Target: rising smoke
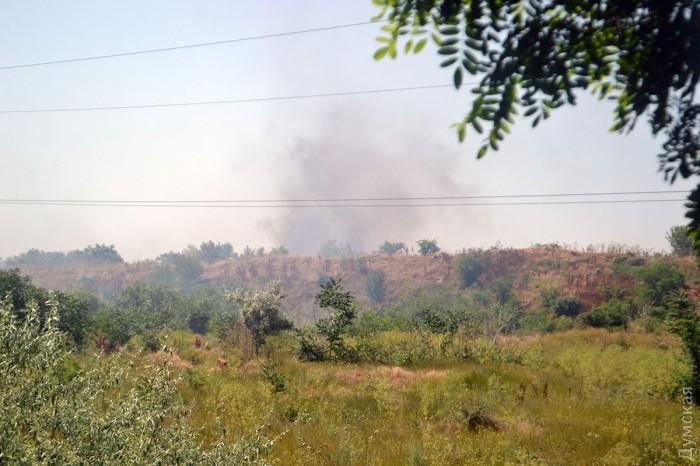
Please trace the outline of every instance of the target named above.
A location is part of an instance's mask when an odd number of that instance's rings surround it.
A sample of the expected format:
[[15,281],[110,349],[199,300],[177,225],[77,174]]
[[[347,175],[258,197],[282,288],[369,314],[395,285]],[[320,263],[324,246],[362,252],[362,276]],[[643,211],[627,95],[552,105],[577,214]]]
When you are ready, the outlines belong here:
[[[475,184],[461,181],[468,175],[458,168],[458,161],[465,155],[457,144],[448,149],[413,131],[388,131],[369,119],[336,112],[321,125],[316,135],[295,141],[286,153],[280,157],[278,187],[281,197],[288,199],[456,195],[477,192]],[[468,225],[473,233],[487,221],[483,217],[466,219],[474,213],[456,208],[422,208],[319,208],[287,209],[278,216],[264,220],[263,225],[277,242],[285,245],[295,254],[316,254],[322,244],[329,240],[347,242],[355,251],[364,252],[374,251],[383,240],[413,242],[422,237],[439,238],[445,236],[454,237],[456,232],[439,230],[454,224],[452,216],[462,217],[460,224]],[[462,236],[470,236],[467,231]]]

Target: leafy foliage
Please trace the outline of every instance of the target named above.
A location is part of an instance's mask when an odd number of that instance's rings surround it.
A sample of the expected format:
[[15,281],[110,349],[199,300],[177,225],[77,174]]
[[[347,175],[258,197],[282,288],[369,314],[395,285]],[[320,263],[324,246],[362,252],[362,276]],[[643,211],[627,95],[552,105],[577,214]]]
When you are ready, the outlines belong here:
[[401,252],[407,252],[407,246],[402,242],[392,242],[386,241],[380,245],[378,251],[385,254],[394,255]]
[[252,335],[254,347],[256,354],[268,335],[293,328],[292,322],[285,317],[280,308],[284,298],[280,283],[270,283],[264,288],[253,291],[241,289],[229,293],[229,299],[241,306],[244,323]]
[[642,294],[646,301],[655,306],[662,306],[667,298],[672,293],[686,288],[686,283],[685,278],[681,270],[677,267],[671,264],[663,262],[659,262],[641,269],[636,273],[643,285]]
[[167,367],[148,369],[140,374],[130,373],[123,369],[120,358],[100,362],[92,370],[68,370],[71,361],[64,336],[58,328],[59,303],[51,297],[45,324],[40,323],[36,306],[27,309],[22,320],[16,319],[9,303],[0,305],[0,367],[4,375],[0,381],[0,462],[4,464],[95,464],[118,465],[167,464],[204,465],[231,464],[265,465],[262,455],[272,447],[273,441],[259,433],[238,445],[226,446],[218,441],[210,450],[202,450],[192,429],[187,422],[187,412],[176,396],[176,382]]
[[457,256],[457,267],[461,282],[466,289],[476,283],[478,279],[488,264],[488,255],[480,250],[471,250]]
[[556,316],[576,317],[581,311],[583,306],[581,302],[578,298],[570,296],[564,296],[557,290],[544,290],[541,295],[542,303],[545,309],[552,312]]
[[607,328],[622,327],[626,327],[631,320],[635,317],[635,310],[631,303],[627,301],[616,299],[612,299],[594,308],[589,312],[583,316],[584,323],[593,327],[603,327]]
[[[44,326],[49,310],[49,292],[33,285],[30,278],[20,274],[19,269],[0,270],[0,300],[7,299],[15,316],[22,319],[30,306],[36,306],[38,321]],[[57,292],[53,294],[53,298],[59,305],[58,325],[59,329],[67,333],[76,344],[82,345],[90,327],[92,314],[96,311],[94,298],[86,294],[73,294]]]
[[204,270],[199,258],[199,253],[194,247],[192,250],[179,253],[172,252],[163,254],[158,258],[158,264],[151,274],[150,280],[154,283],[158,285],[173,287],[186,292],[189,292],[193,290],[198,279]]
[[202,242],[199,249],[201,260],[207,263],[212,263],[234,257],[234,251],[233,246],[229,243],[215,243],[212,241]]
[[332,278],[322,286],[315,298],[315,302],[323,309],[332,309],[332,314],[328,317],[320,320],[315,324],[319,333],[326,341],[331,358],[341,361],[351,361],[355,359],[354,351],[346,345],[343,338],[349,331],[356,318],[356,303],[350,292],[345,290],[340,279]]
[[222,334],[233,326],[238,318],[238,311],[225,296],[222,291],[210,288],[198,290],[189,296],[176,290],[162,286],[143,283],[138,283],[123,290],[110,302],[96,313],[94,327],[106,337],[104,344],[113,348],[123,345],[136,335],[152,335],[166,329],[176,330],[189,328],[195,332],[204,334],[211,330],[218,334]]
[[372,269],[367,272],[367,278],[366,286],[367,294],[372,301],[376,303],[380,303],[385,299],[386,293],[385,273],[381,270],[376,270]]
[[[374,59],[396,58],[400,49],[407,53],[418,53],[425,47],[430,35],[435,43],[442,67],[450,70],[456,89],[465,86],[464,75],[478,76],[479,80],[472,89],[471,107],[466,116],[454,125],[460,141],[464,140],[469,127],[480,134],[487,132],[477,153],[480,159],[491,149],[497,150],[519,114],[531,119],[533,127],[549,117],[555,109],[577,103],[577,92],[588,91],[599,97],[615,100],[613,131],[621,132],[632,131],[640,117],[646,116],[653,135],[665,132],[667,137],[660,155],[661,169],[669,182],[700,174],[700,108],[695,93],[700,75],[700,62],[696,59],[700,49],[700,4],[694,0],[658,0],[628,1],[508,0],[496,2],[489,0],[375,0],[381,11],[376,19],[387,19]],[[689,197],[690,230],[697,242],[700,232],[700,185]]]
[[4,264],[7,267],[48,267],[61,266],[84,265],[101,265],[119,263],[125,262],[113,245],[96,244],[93,246],[89,246],[81,250],[74,250],[67,253],[59,252],[50,252],[33,249],[27,251],[16,256],[5,259]]
[[286,377],[278,371],[276,364],[272,363],[268,364],[260,364],[260,371],[262,376],[265,381],[270,387],[273,393],[280,393],[285,391],[287,387]]
[[668,308],[668,324],[669,330],[679,336],[683,342],[687,353],[691,362],[692,370],[691,383],[692,393],[695,394],[693,401],[700,406],[700,398],[696,395],[700,393],[700,315],[697,313],[695,305],[685,292],[678,292],[669,296],[666,301],[666,305]]
[[673,254],[679,256],[687,256],[693,254],[693,241],[690,235],[688,226],[678,225],[673,227],[666,233],[666,238],[669,243]]
[[422,239],[416,242],[419,248],[419,253],[424,256],[431,255],[438,253],[440,249],[437,245],[437,241],[435,240]]

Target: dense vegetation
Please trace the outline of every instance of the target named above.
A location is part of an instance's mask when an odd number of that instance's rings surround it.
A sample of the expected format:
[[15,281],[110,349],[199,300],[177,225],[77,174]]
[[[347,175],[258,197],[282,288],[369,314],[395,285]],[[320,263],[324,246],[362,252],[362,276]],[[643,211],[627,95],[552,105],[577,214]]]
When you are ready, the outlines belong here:
[[[200,282],[186,271],[206,260],[186,251],[162,256],[157,265],[173,267],[169,278],[154,273],[104,300],[84,291],[52,293],[35,286],[17,270],[0,271],[0,368],[6,376],[0,381],[0,463],[103,464],[388,464],[680,464],[682,397],[700,391],[700,320],[687,270],[675,260],[620,254],[613,263],[612,284],[604,289],[605,299],[592,306],[553,279],[530,285],[536,294],[527,301],[516,290],[517,276],[493,273],[500,260],[518,260],[519,255],[471,248],[454,258],[458,284],[434,284],[388,300],[386,276],[357,258],[342,259],[364,276],[369,302],[358,301],[341,280],[328,275],[319,280],[315,301],[319,316],[313,324],[294,324],[285,313],[285,289],[281,284],[214,286]],[[230,249],[212,244],[203,247],[211,260]],[[443,261],[440,254],[425,259]]]
[[81,250],[74,250],[66,253],[62,252],[51,252],[32,249],[13,257],[6,258],[4,261],[0,261],[0,264],[8,268],[19,267],[46,267],[80,265],[102,265],[114,263],[123,263],[124,261],[113,245],[107,246],[108,245],[95,244],[97,245],[87,247]]

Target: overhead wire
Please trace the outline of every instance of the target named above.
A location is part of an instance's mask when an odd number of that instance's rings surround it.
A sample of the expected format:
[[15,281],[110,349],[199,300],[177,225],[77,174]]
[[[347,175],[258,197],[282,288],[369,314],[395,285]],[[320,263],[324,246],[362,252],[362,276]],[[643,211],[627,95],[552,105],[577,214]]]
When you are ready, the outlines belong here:
[[287,208],[291,209],[298,208],[384,208],[451,207],[520,206],[605,204],[628,204],[651,203],[683,202],[687,199],[674,198],[672,199],[632,199],[598,200],[548,201],[522,202],[465,203],[413,203],[409,204],[403,203],[386,203],[378,204],[374,203],[350,204],[204,204],[180,204],[172,203],[168,204],[162,203],[158,204],[116,203],[87,203],[73,202],[59,203],[55,202],[9,201],[0,201],[0,205],[62,206],[105,207],[171,208]]
[[150,200],[142,199],[136,200],[114,199],[52,199],[30,198],[0,198],[0,202],[15,203],[29,202],[40,203],[122,203],[152,204],[173,203],[183,204],[196,203],[280,203],[321,202],[325,203],[338,202],[373,202],[396,201],[425,201],[479,199],[522,198],[569,197],[582,197],[646,195],[669,194],[678,194],[688,192],[684,190],[639,190],[635,191],[611,191],[556,193],[532,193],[510,194],[480,194],[437,196],[403,196],[381,197],[325,197],[297,198],[279,198],[257,199],[253,198],[243,199],[202,199],[198,200],[188,199]]
[[274,33],[249,36],[213,41],[185,44],[181,45],[113,53],[79,57],[33,62],[21,64],[0,65],[0,71],[6,70],[44,66],[108,59],[130,56],[168,52],[187,49],[216,46],[235,43],[297,35],[327,31],[351,28],[373,24],[381,24],[386,20],[376,20],[317,27]]

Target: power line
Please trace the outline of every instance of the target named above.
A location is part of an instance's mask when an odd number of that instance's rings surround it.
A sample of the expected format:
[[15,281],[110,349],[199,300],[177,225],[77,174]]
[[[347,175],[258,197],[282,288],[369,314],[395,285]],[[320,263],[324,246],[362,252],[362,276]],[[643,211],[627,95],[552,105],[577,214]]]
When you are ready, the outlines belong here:
[[217,203],[280,203],[329,202],[371,202],[394,201],[421,201],[479,199],[522,198],[565,197],[598,196],[617,196],[671,194],[686,193],[686,190],[648,190],[646,191],[589,192],[565,193],[531,194],[468,195],[454,196],[420,196],[408,197],[404,196],[386,197],[348,197],[289,199],[240,199],[218,200],[112,200],[102,199],[98,200],[78,199],[38,199],[0,198],[0,202],[11,203],[47,203],[114,204],[162,204],[167,203],[186,204],[195,203],[200,204]]
[[[57,108],[29,109],[16,109],[0,110],[0,114],[58,113],[65,112],[105,111],[124,110],[133,110],[176,107],[184,107],[229,104],[262,102],[267,101],[275,101],[296,100],[347,96],[366,95],[386,93],[436,89],[443,88],[453,88],[453,84],[433,84],[431,85],[422,85],[405,87],[385,88],[362,90],[346,91],[322,93],[300,94],[296,95],[253,98],[227,99],[221,100],[166,103],[156,104],[129,105],[115,106],[87,107]],[[472,82],[464,84],[476,84],[476,82]]]
[[379,21],[369,21],[343,24],[304,29],[267,34],[251,36],[215,41],[197,43],[166,47],[99,55],[61,59],[30,63],[9,65],[0,66],[0,70],[5,70],[70,63],[87,61],[91,61],[138,55],[168,52],[186,49],[215,46],[257,40],[274,38],[350,28],[385,22],[381,20]]
[[654,199],[598,200],[562,201],[514,202],[474,203],[458,203],[382,204],[260,204],[256,205],[246,204],[142,204],[130,203],[126,204],[114,203],[85,203],[73,202],[69,203],[20,201],[0,201],[0,205],[64,206],[101,207],[128,207],[151,208],[368,208],[390,208],[443,207],[492,206],[524,206],[547,205],[573,205],[596,204],[631,204],[652,203],[683,202],[687,199]]

